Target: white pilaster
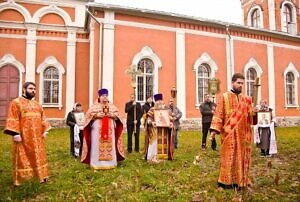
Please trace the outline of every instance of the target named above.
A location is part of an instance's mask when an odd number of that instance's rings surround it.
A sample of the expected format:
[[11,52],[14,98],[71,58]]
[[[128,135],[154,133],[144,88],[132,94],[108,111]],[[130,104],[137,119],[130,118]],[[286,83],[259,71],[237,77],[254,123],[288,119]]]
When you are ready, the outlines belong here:
[[182,118],[185,119],[186,117],[186,84],[185,77],[186,79],[185,72],[185,32],[182,30],[177,30],[176,33],[176,78],[177,98],[177,104],[178,108],[182,111]]
[[91,18],[90,27],[90,32],[89,36],[90,44],[89,50],[90,54],[89,63],[89,106],[93,106],[92,105],[94,101],[94,96],[93,98],[94,92],[94,86],[93,88],[94,80],[94,33],[95,35],[94,30],[95,21]]
[[66,93],[67,91],[66,100],[66,113],[67,113],[72,110],[72,106],[74,105],[75,101],[75,69],[76,61],[75,63],[76,53],[76,33],[74,30],[70,30],[68,31],[67,48],[67,66],[66,85]]
[[113,95],[114,69],[114,18],[114,12],[110,11],[105,11],[105,18],[103,30],[103,68],[102,83],[102,87],[108,89],[109,93],[109,100],[113,102]]
[[229,32],[228,28],[227,30],[226,43],[226,53],[227,71],[227,90],[230,90],[231,88],[231,79],[234,72],[234,57],[233,44],[233,40],[230,35]]
[[35,82],[35,73],[36,55],[36,28],[34,27],[29,26],[27,30],[26,45],[26,63],[25,82],[29,81],[34,82]]
[[276,114],[275,105],[276,107],[275,98],[276,98],[275,91],[275,70],[274,63],[274,52],[273,45],[269,44],[267,46],[267,50],[268,68],[268,81],[269,99],[269,106],[273,109],[275,114]]
[[269,10],[268,8],[269,25],[269,29],[272,30],[276,30],[275,15],[275,4],[274,0],[268,0],[268,6]]

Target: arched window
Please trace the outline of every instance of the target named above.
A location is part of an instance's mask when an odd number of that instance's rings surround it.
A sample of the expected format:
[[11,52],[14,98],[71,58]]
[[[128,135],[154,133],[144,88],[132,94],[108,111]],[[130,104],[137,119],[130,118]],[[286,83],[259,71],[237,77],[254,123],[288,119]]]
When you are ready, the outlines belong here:
[[143,73],[141,75],[137,75],[137,98],[136,98],[138,102],[146,102],[147,97],[152,96],[153,94],[153,75],[154,65],[153,61],[147,58],[143,58],[145,59],[142,59],[138,62],[137,69],[138,70]]
[[247,25],[252,27],[259,28],[263,28],[263,11],[261,6],[260,5],[256,5],[252,7],[249,11],[247,15]]
[[293,73],[292,72],[288,72],[286,75],[286,79],[285,77],[286,83],[286,104],[289,105],[293,105],[297,104],[295,102],[295,77]]
[[37,69],[37,73],[40,74],[39,100],[43,107],[58,107],[60,110],[62,107],[62,88],[63,78],[62,76],[65,72],[63,65],[53,56],[49,56],[39,65]]
[[43,99],[43,104],[58,104],[59,102],[59,72],[57,68],[50,66],[45,69],[43,73],[43,94],[42,101]]
[[255,69],[254,68],[250,68],[247,70],[246,77],[246,93],[247,95],[252,97],[253,100],[254,94],[254,83],[257,76],[257,73]]
[[283,7],[283,23],[282,28],[283,26],[283,31],[288,32],[286,33],[290,33],[292,31],[290,27],[290,25],[292,22],[292,10],[290,5],[286,4],[284,4]]
[[197,74],[197,78],[196,76],[197,82],[197,86],[198,96],[197,101],[198,99],[198,103],[202,103],[204,100],[204,95],[208,93],[208,81],[210,77],[211,73],[211,69],[209,65],[205,63],[203,63],[198,67]]
[[254,27],[259,28],[260,26],[260,13],[259,9],[256,9],[252,12],[251,17],[251,26]]

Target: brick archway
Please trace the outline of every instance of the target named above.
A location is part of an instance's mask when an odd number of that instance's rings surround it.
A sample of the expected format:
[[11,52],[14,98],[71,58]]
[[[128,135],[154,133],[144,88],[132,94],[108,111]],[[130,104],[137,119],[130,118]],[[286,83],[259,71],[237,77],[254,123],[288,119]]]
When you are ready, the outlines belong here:
[[0,68],[0,126],[4,126],[7,114],[7,112],[8,106],[10,101],[19,96],[19,91],[20,79],[19,70],[14,66],[10,64],[8,64]]

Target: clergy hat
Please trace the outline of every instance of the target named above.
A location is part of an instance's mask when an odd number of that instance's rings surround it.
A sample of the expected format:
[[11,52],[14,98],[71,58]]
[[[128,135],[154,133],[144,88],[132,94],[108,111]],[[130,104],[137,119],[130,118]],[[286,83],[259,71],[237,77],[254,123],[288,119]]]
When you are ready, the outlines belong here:
[[98,95],[101,96],[105,94],[108,95],[108,90],[104,88],[103,88],[99,90],[98,91]]
[[154,100],[156,101],[163,100],[163,95],[160,93],[154,95]]

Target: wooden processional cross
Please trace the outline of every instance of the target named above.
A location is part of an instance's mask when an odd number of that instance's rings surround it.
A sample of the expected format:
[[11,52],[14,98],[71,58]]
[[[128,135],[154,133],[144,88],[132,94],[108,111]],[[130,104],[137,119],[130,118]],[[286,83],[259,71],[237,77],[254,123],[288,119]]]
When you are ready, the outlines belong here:
[[255,80],[253,87],[254,87],[253,96],[253,103],[255,107],[258,103],[258,95],[260,84],[260,80],[258,76]]
[[[125,73],[131,76],[131,85],[133,88],[133,92],[135,100],[136,98],[135,91],[136,87],[137,83],[136,85],[136,78],[137,76],[142,74],[142,73],[139,69],[138,71],[136,65],[132,65],[127,69],[126,69]],[[134,105],[134,121],[136,121],[136,105]],[[136,123],[134,123],[134,133],[136,133]]]

